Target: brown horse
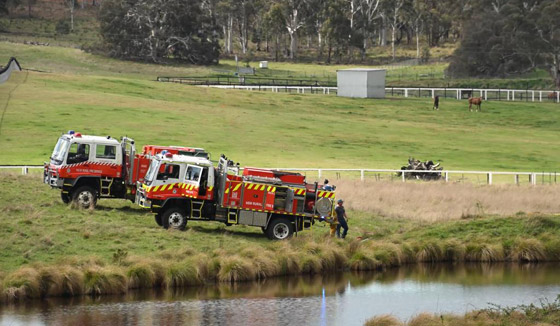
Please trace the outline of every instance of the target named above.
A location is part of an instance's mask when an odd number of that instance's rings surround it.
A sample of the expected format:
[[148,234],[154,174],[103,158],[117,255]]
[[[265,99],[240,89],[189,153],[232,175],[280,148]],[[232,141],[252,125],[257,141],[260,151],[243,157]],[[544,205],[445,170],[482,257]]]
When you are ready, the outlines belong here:
[[475,105],[475,111],[481,111],[482,98],[480,97],[471,97],[468,99],[469,107],[469,111],[472,111],[472,105]]
[[557,92],[550,92],[548,95],[548,99],[551,100],[556,100],[557,98]]

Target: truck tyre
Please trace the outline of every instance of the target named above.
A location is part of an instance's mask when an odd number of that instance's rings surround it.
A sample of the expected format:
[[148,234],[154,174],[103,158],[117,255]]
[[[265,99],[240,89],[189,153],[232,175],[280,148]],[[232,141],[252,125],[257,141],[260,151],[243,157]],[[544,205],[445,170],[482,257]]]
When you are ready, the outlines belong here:
[[78,207],[86,209],[91,207],[95,207],[97,199],[97,191],[89,186],[83,186],[74,191],[73,192],[73,201]]
[[156,223],[160,226],[164,225],[162,223],[162,217],[160,213],[159,213],[154,216],[155,218]]
[[71,198],[70,198],[69,194],[66,194],[61,192],[61,199],[64,204],[69,204],[71,202]]
[[294,230],[293,225],[288,219],[284,218],[274,218],[269,224],[266,230],[266,233],[269,239],[274,240],[282,240],[290,238],[293,234]]
[[178,207],[172,207],[167,210],[161,215],[162,225],[165,229],[172,228],[172,229],[185,230],[185,228],[187,223],[186,212],[182,209]]

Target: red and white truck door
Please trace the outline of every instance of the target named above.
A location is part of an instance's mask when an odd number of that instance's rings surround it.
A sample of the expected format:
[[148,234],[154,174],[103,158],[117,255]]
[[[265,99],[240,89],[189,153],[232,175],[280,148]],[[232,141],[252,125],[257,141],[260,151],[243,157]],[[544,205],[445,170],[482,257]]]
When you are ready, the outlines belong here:
[[188,164],[186,168],[186,173],[185,173],[183,189],[183,194],[187,197],[193,198],[197,198],[199,194],[200,182],[202,177],[203,171],[203,167],[195,165]]

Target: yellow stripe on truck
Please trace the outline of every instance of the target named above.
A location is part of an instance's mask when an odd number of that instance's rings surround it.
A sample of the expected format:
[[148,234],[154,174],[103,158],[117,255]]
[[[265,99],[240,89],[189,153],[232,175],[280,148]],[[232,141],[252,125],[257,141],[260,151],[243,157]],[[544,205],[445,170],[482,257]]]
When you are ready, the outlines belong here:
[[240,188],[241,184],[242,183],[240,183],[236,185],[233,190],[234,192],[238,190]]

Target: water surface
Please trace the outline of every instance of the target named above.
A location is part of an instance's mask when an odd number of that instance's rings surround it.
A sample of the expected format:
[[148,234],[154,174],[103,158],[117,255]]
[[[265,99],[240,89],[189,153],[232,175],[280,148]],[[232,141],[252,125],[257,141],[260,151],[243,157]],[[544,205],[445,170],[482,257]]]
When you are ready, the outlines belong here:
[[258,282],[179,289],[172,291],[153,290],[147,291],[135,291],[123,296],[113,296],[66,298],[53,298],[21,304],[0,307],[0,326],[38,325],[71,325],[94,326],[123,325],[332,325],[361,325],[368,319],[379,314],[392,314],[404,321],[422,312],[462,314],[471,310],[488,308],[490,303],[506,306],[534,303],[538,304],[542,300],[553,301],[560,293],[559,264],[527,265],[505,264],[493,265],[417,265],[388,270],[382,273],[340,273],[324,276],[281,278]]

